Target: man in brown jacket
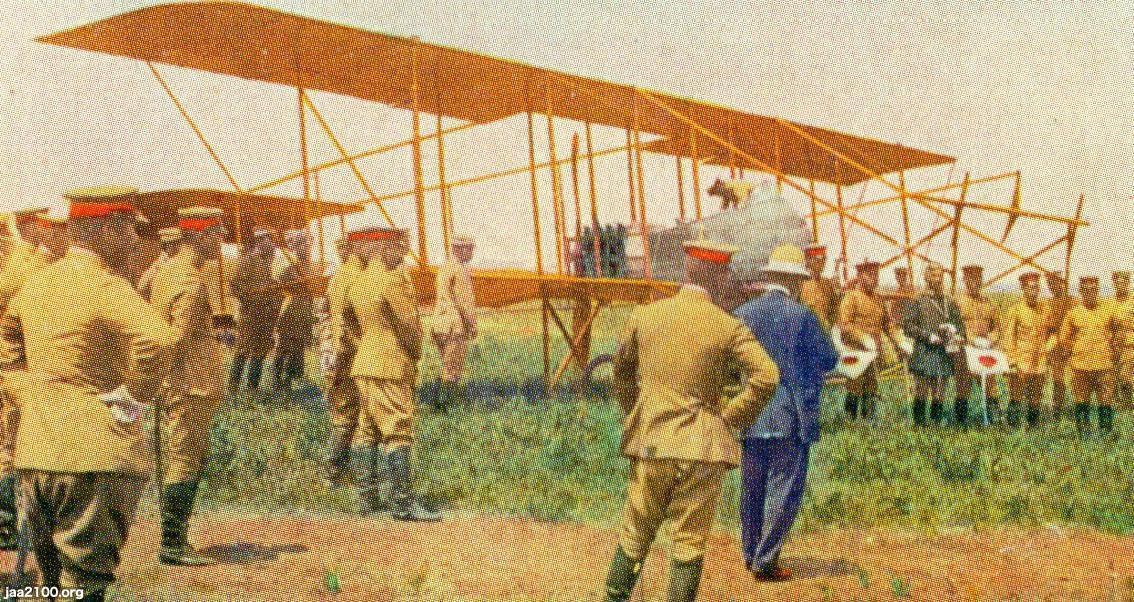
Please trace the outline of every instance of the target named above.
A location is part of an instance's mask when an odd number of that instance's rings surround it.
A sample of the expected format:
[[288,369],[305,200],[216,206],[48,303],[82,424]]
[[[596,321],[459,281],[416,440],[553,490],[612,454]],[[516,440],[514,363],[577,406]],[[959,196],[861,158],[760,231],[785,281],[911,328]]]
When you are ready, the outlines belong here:
[[0,368],[23,372],[18,388],[22,417],[15,452],[25,515],[44,585],[85,589],[84,600],[104,600],[104,590],[112,581],[134,512],[152,467],[152,448],[140,421],[141,408],[153,399],[167,373],[169,350],[177,334],[112,267],[126,261],[137,242],[133,188],[105,187],[69,193],[72,246],[62,259],[30,276],[12,300],[0,325]]
[[466,237],[455,237],[452,242],[450,256],[438,270],[435,282],[436,299],[432,330],[432,336],[441,357],[441,377],[436,408],[444,411],[453,402],[464,397],[459,390],[459,382],[464,371],[466,357],[469,343],[477,337],[476,303],[468,263],[471,259],[475,248],[474,240]]
[[[969,344],[991,348],[999,346],[1001,335],[1001,323],[998,310],[991,300],[983,294],[983,267],[978,265],[966,265],[961,268],[964,291],[956,296],[956,302],[965,326],[965,333]],[[953,354],[956,396],[955,405],[958,424],[965,425],[963,417],[967,415],[968,400],[971,395],[974,384],[979,384],[979,377],[969,371],[965,353]],[[999,420],[1000,406],[1000,393],[996,377],[988,374],[985,378],[984,389],[987,396],[987,406],[990,420],[995,421]]]
[[314,298],[311,288],[313,273],[311,258],[311,239],[306,230],[291,230],[285,233],[285,247],[282,251],[282,265],[273,279],[280,287],[282,295],[281,307],[275,325],[277,343],[272,368],[274,389],[289,392],[294,381],[303,379],[305,354],[307,348],[311,343],[315,321],[314,314]]
[[273,332],[282,302],[281,292],[272,280],[272,265],[276,248],[270,230],[257,229],[247,253],[242,256],[229,286],[240,304],[235,351],[228,383],[230,391],[239,390],[244,374],[245,363],[248,363],[247,380],[249,389],[258,389],[262,372],[264,360],[273,347]]
[[[876,292],[880,263],[867,260],[856,266],[855,286],[845,293],[840,303],[838,320],[843,344],[850,348],[862,350],[872,347],[881,354],[883,336],[895,339],[891,331],[896,327],[890,320],[883,301]],[[848,381],[846,385],[847,394],[843,403],[847,418],[855,419],[860,416],[869,420],[873,418],[877,404],[878,374],[878,360],[875,360],[858,378]]]
[[[712,525],[725,473],[740,464],[740,449],[736,434],[751,425],[772,395],[779,381],[779,370],[747,326],[715,305],[707,292],[722,286],[728,276],[728,264],[735,249],[704,240],[686,243],[686,283],[674,297],[635,308],[622,332],[614,359],[614,394],[626,415],[621,450],[631,463],[630,481],[616,549],[606,583],[605,601],[627,601],[636,584],[643,563],[660,526],[667,519],[671,520],[672,541],[669,601],[694,601],[700,580],[707,535]],[[748,375],[738,396],[722,403],[721,396],[732,361],[738,362]]]
[[[392,482],[393,517],[397,520],[414,521],[436,521],[441,519],[440,514],[423,506],[413,493],[410,466],[411,447],[414,441],[415,413],[414,388],[422,350],[423,334],[415,291],[407,273],[401,266],[408,252],[407,233],[400,229],[374,228],[357,234],[360,254],[367,263],[366,269],[350,288],[348,295],[349,309],[357,318],[362,336],[350,371],[363,403],[368,408],[364,415],[369,422],[378,442],[384,446]],[[360,495],[375,496],[377,491],[360,489]],[[376,442],[370,456],[379,456],[381,452]]]
[[223,212],[219,208],[191,207],[179,209],[179,226],[183,240],[177,254],[160,266],[153,280],[152,303],[162,317],[177,329],[179,336],[174,350],[168,392],[164,400],[165,417],[164,440],[165,448],[161,502],[162,541],[158,560],[163,564],[196,566],[215,563],[213,559],[198,554],[188,542],[188,524],[207,457],[211,422],[223,398],[223,371],[220,346],[213,330],[213,314],[202,270],[207,262],[218,260],[226,231],[222,222]]
[[1045,302],[1044,324],[1047,340],[1048,364],[1053,379],[1052,400],[1052,419],[1057,421],[1064,415],[1064,406],[1067,397],[1068,363],[1070,352],[1059,339],[1060,329],[1068,312],[1079,303],[1077,299],[1069,294],[1069,284],[1062,272],[1056,271],[1046,273],[1046,283],[1052,297]]
[[823,245],[813,244],[804,248],[806,267],[811,277],[802,284],[800,292],[800,301],[814,313],[825,330],[829,331],[837,323],[839,304],[839,290],[833,279],[822,276],[827,264],[827,248]]

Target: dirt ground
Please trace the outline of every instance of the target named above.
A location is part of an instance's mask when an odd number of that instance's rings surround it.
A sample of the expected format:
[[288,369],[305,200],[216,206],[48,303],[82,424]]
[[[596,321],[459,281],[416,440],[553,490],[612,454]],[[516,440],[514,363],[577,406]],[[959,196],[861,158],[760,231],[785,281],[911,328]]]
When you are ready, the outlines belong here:
[[[384,519],[262,518],[203,519],[192,531],[199,548],[222,562],[207,568],[162,567],[156,564],[157,528],[151,521],[134,525],[119,574],[134,595],[130,600],[325,600],[348,601],[408,600],[597,600],[616,538],[614,533],[582,525],[542,523],[510,518],[463,517],[436,524],[403,524]],[[718,535],[712,540],[699,599],[709,601],[772,600],[1053,600],[1134,601],[1134,541],[1129,538],[1051,527],[1028,531],[957,532],[929,537],[889,532],[845,531],[796,538],[785,548],[785,564],[796,572],[796,579],[784,584],[756,584],[744,570],[735,538]],[[651,556],[635,600],[664,599],[667,562],[660,549]]]

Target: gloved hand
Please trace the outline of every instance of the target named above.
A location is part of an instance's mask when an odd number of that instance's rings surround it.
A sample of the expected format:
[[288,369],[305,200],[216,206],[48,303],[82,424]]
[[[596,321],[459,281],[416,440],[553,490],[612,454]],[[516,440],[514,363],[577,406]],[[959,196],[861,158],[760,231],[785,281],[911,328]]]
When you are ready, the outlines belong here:
[[129,424],[139,421],[143,413],[144,405],[138,402],[129,392],[123,384],[109,392],[100,394],[99,399],[108,406],[112,415],[118,423]]

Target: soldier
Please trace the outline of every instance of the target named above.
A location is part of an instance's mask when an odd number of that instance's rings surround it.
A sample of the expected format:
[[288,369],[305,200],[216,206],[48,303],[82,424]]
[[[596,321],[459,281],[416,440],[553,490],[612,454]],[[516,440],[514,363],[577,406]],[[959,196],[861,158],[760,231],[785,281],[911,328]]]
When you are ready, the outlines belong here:
[[[348,471],[351,444],[358,426],[360,402],[358,392],[350,375],[359,340],[357,320],[351,313],[348,317],[348,295],[350,288],[366,267],[366,263],[357,251],[355,232],[350,232],[341,247],[343,261],[328,283],[326,292],[329,316],[330,357],[324,363],[328,368],[325,378],[331,426],[328,454],[327,479],[333,483],[341,482]],[[362,496],[364,504],[372,496]]]
[[[0,316],[4,312],[9,301],[22,287],[29,276],[54,262],[65,252],[66,238],[66,220],[50,214],[46,208],[36,208],[15,213],[15,224],[19,238],[14,242],[4,267],[0,272]],[[16,394],[9,395],[0,389],[0,549],[10,549],[16,545],[16,498],[17,478],[12,465],[15,441],[20,415]],[[0,374],[0,387],[5,382]],[[18,380],[19,376],[13,375],[13,380]]]
[[277,342],[273,366],[273,383],[275,390],[290,391],[293,381],[304,378],[304,352],[311,343],[314,324],[314,299],[310,287],[310,279],[314,275],[311,265],[311,241],[307,232],[302,230],[292,230],[285,233],[284,264],[275,279],[280,284],[284,295],[275,326]]
[[[964,291],[956,297],[956,302],[964,322],[966,335],[970,344],[980,347],[992,348],[998,345],[1001,333],[997,307],[982,293],[983,283],[983,267],[976,265],[966,265],[961,268]],[[962,417],[967,416],[968,398],[977,379],[968,369],[965,353],[960,353],[953,356],[955,361],[954,372],[956,379],[956,397],[955,406]],[[999,414],[999,389],[995,376],[989,374],[984,382],[990,418]]]
[[1127,271],[1116,271],[1111,274],[1115,292],[1115,298],[1112,303],[1117,317],[1120,323],[1120,331],[1116,340],[1115,353],[1116,375],[1116,402],[1129,403],[1134,392],[1134,298],[1130,296],[1131,273]]
[[434,408],[444,410],[456,400],[461,400],[465,397],[459,389],[459,382],[464,370],[468,346],[477,336],[476,302],[470,273],[467,265],[474,253],[475,243],[471,238],[459,237],[453,239],[450,256],[437,272],[435,289],[436,293],[435,313],[432,328],[432,338],[439,351],[441,362],[440,392]]
[[810,274],[810,278],[803,283],[800,293],[800,301],[814,313],[825,330],[829,331],[838,320],[839,298],[838,287],[833,280],[823,276],[827,263],[827,250],[824,245],[813,244],[805,247],[804,252],[807,270]]
[[[413,493],[410,457],[414,436],[414,388],[422,347],[423,335],[415,291],[407,273],[401,267],[408,251],[406,231],[397,229],[373,228],[356,233],[360,255],[367,261],[367,268],[348,291],[348,306],[357,318],[362,336],[351,372],[362,401],[368,408],[364,415],[369,420],[377,441],[384,445],[392,482],[393,518],[406,521],[439,521],[441,517],[439,513],[423,506]],[[380,457],[381,453],[376,442],[368,455],[372,458]],[[360,489],[360,496],[376,496],[378,491]],[[370,505],[381,505],[378,500]]]
[[[909,368],[915,379],[915,394],[912,411],[914,425],[926,424],[926,405],[929,400],[929,421],[933,424],[939,424],[943,417],[943,400],[945,385],[949,377],[954,375],[955,355],[961,352],[960,344],[966,336],[965,322],[955,300],[944,293],[944,267],[934,261],[926,265],[924,276],[927,289],[910,305],[903,324],[904,331],[914,342],[914,348],[909,361]],[[954,408],[954,418],[957,425],[965,424],[968,412],[967,396],[957,395]]]
[[1039,423],[1040,407],[1047,369],[1047,355],[1044,351],[1045,337],[1043,319],[1046,308],[1039,298],[1039,274],[1035,272],[1026,272],[1019,277],[1023,299],[1012,307],[1004,317],[1003,332],[1003,346],[1013,370],[1008,377],[1010,398],[1006,414],[1007,424],[1013,428],[1020,425],[1022,405],[1027,403],[1026,416],[1027,425],[1034,427]]
[[241,259],[229,286],[240,303],[237,337],[228,385],[231,391],[239,390],[244,373],[245,362],[248,363],[248,385],[250,389],[258,389],[264,360],[273,347],[273,331],[282,301],[279,290],[272,283],[271,272],[275,246],[269,230],[259,229],[254,231],[250,247]]
[[1114,380],[1112,354],[1115,336],[1120,327],[1111,306],[1099,303],[1099,282],[1096,276],[1083,276],[1080,280],[1079,290],[1082,302],[1069,310],[1059,332],[1059,344],[1061,349],[1068,350],[1072,390],[1075,401],[1075,422],[1081,434],[1087,432],[1091,425],[1091,396],[1093,392],[1098,406],[1098,424],[1101,431],[1108,434],[1112,429],[1114,418],[1113,395]]
[[20,403],[23,417],[17,437],[15,467],[19,472],[23,511],[45,586],[84,589],[84,600],[103,601],[106,587],[111,584],[136,506],[152,468],[151,448],[140,420],[141,408],[152,400],[167,372],[169,351],[178,334],[110,267],[124,264],[137,244],[134,188],[107,187],[74,191],[65,196],[71,201],[69,227],[73,245],[62,259],[32,275],[12,300],[0,325],[0,366],[6,369],[26,369],[27,384],[21,388]]
[[889,309],[891,322],[895,324],[902,324],[910,306],[920,293],[918,289],[912,282],[912,278],[908,268],[900,266],[893,269],[896,285],[893,299],[890,304]]
[[182,242],[177,253],[157,269],[152,288],[152,303],[162,317],[177,329],[179,336],[173,352],[173,362],[164,403],[166,413],[164,482],[161,497],[162,542],[158,560],[163,564],[191,566],[213,564],[214,560],[197,553],[188,542],[188,524],[194,505],[202,471],[207,460],[210,424],[223,398],[223,370],[219,343],[213,333],[213,315],[202,270],[207,262],[219,260],[226,231],[222,222],[223,212],[220,208],[191,207],[178,210]]
[[1047,339],[1048,365],[1051,370],[1053,383],[1052,396],[1052,420],[1057,420],[1064,414],[1064,404],[1066,400],[1067,364],[1068,350],[1060,347],[1059,332],[1068,311],[1078,304],[1078,300],[1069,294],[1068,283],[1062,272],[1056,271],[1046,273],[1046,283],[1052,298],[1046,302],[1046,312],[1044,316],[1045,335]]
[[150,299],[152,290],[152,282],[159,268],[177,254],[182,238],[181,230],[176,227],[161,228],[158,233],[161,250],[160,254],[138,279],[137,290],[145,299]]
[[[770,398],[779,381],[779,370],[745,325],[713,304],[708,291],[723,286],[728,276],[728,266],[735,248],[703,240],[685,242],[685,286],[673,297],[635,308],[623,329],[613,361],[614,373],[613,393],[625,413],[621,452],[632,464],[617,546],[607,579],[605,601],[627,601],[635,586],[642,566],[660,525],[670,518],[672,538],[669,601],[694,601],[700,580],[707,536],[714,519],[724,473],[740,463],[740,450],[735,434],[750,426]],[[739,395],[722,404],[721,395],[730,361],[739,361],[749,375]]]
[[[856,286],[844,294],[840,303],[838,323],[843,344],[852,349],[866,350],[872,345],[881,355],[883,335],[893,342],[892,325],[881,299],[876,293],[880,263],[868,260],[856,265]],[[877,359],[861,376],[848,382],[844,408],[847,416],[852,419],[860,416],[871,420],[875,414],[877,395]]]

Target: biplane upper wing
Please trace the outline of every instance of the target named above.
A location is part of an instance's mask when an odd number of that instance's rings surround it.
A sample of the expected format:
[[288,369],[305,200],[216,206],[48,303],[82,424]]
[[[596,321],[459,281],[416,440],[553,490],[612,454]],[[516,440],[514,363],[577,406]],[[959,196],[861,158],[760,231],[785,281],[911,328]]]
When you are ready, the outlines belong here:
[[294,228],[305,228],[312,218],[349,214],[362,211],[363,207],[359,204],[309,200],[260,194],[242,194],[228,191],[205,189],[172,189],[140,193],[137,202],[138,209],[150,219],[154,228],[177,225],[177,208],[201,205],[224,209],[226,224],[232,229],[239,227],[246,231],[257,226],[280,230]]
[[[833,150],[877,174],[953,162],[952,157],[926,151],[653,92],[648,103],[637,88],[559,72],[406,38],[373,32],[237,2],[208,2],[161,5],[137,10],[40,38],[41,42],[274,83],[327,91],[404,108],[413,105],[415,92],[420,110],[470,122],[490,122],[530,110],[543,113],[552,107],[557,116],[624,129],[629,128],[636,113],[641,131],[659,137],[644,146],[652,152],[691,156],[690,124],[674,116],[675,111],[748,155],[791,176],[846,185],[868,180],[871,176],[839,159]],[[696,155],[708,163],[724,164],[730,152],[719,143],[701,135]]]

